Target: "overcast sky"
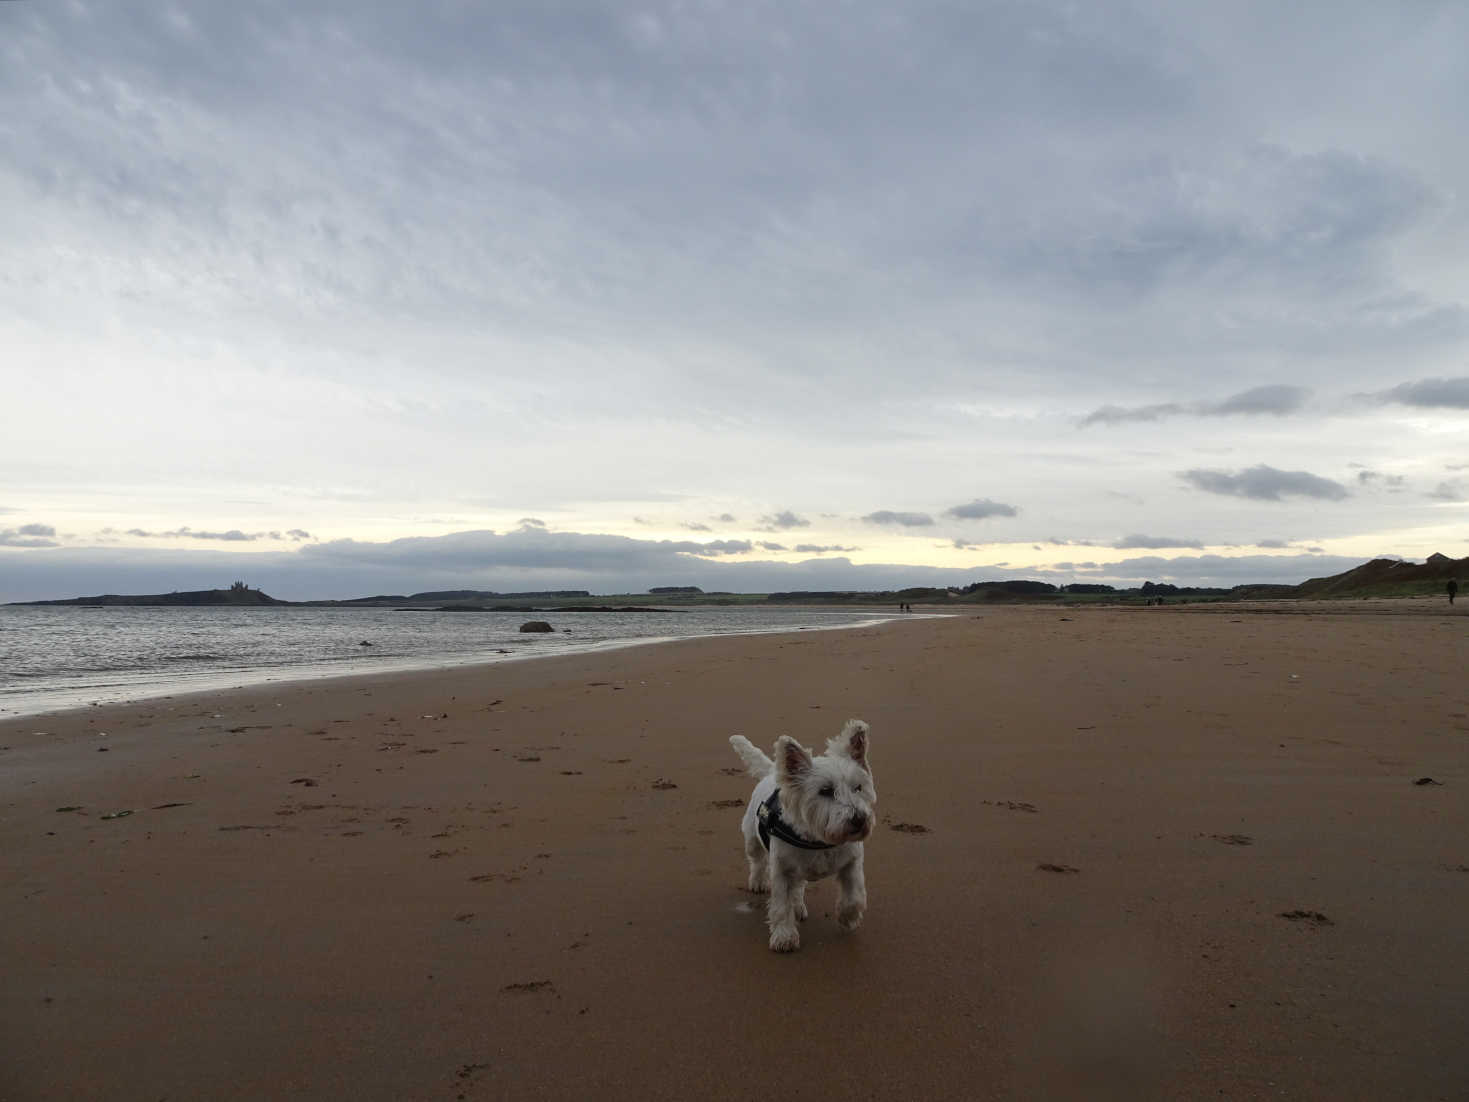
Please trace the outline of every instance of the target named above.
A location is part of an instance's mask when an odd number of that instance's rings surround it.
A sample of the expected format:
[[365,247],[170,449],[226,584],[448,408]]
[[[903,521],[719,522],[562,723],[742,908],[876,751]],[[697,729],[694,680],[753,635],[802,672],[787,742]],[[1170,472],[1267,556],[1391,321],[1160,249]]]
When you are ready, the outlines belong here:
[[1331,574],[1373,556],[1469,555],[1469,6],[1455,2],[878,2],[456,3],[17,0],[0,8],[0,601],[223,585],[238,577],[287,599],[443,588],[640,590],[654,584],[754,590],[957,583],[1002,577],[1224,585]]

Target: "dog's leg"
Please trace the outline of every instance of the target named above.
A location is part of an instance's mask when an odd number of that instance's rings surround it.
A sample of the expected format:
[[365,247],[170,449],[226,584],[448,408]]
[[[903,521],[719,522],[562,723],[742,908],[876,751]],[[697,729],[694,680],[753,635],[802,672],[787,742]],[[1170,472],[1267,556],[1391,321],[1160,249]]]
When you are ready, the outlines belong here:
[[799,948],[800,940],[795,918],[794,901],[795,887],[789,872],[774,868],[771,879],[771,896],[768,906],[768,922],[771,931],[769,945],[772,951],[789,952]]
[[809,912],[805,900],[805,892],[807,885],[807,881],[799,879],[792,891],[793,910],[797,921],[803,922],[807,920]]
[[853,930],[862,922],[865,912],[867,901],[862,857],[860,855],[837,872],[837,878],[840,892],[838,910],[838,923],[845,930]]
[[762,894],[770,891],[770,856],[757,837],[746,836],[745,841],[745,848],[749,869],[747,891]]

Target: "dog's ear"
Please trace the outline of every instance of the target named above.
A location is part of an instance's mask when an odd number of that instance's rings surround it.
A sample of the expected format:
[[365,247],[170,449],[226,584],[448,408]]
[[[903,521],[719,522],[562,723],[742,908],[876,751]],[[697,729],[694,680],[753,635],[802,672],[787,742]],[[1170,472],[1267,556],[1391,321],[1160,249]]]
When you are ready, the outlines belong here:
[[777,740],[774,747],[774,755],[778,779],[796,779],[809,771],[812,765],[811,754],[793,738],[787,735],[782,735]]
[[851,719],[845,724],[840,735],[828,742],[828,752],[846,756],[867,771],[871,772],[868,761],[869,725],[862,720]]

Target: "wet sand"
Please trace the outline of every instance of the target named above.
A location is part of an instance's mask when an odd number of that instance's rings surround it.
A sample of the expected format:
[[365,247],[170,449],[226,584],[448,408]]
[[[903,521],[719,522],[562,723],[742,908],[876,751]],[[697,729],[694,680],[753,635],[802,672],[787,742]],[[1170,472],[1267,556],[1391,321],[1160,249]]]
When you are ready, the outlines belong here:
[[[1371,607],[1054,609],[998,608],[848,631],[704,640],[486,667],[263,687],[6,721],[0,735],[0,1099],[739,1099],[786,1093],[849,1098],[1462,1098],[1469,1094],[1469,1053],[1462,1041],[1469,916],[1469,620],[1439,603],[1368,602]],[[782,732],[818,746],[851,715],[869,720],[883,823],[867,846],[868,922],[854,935],[836,929],[831,883],[814,887],[799,954],[769,953],[760,900],[746,894],[738,822],[750,786],[726,740],[737,732],[766,747]]]

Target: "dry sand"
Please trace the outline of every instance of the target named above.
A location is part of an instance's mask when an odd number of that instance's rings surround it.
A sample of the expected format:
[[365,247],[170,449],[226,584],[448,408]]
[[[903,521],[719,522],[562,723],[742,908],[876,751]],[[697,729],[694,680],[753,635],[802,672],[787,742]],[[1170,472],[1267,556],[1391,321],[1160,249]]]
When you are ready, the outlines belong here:
[[[761,1098],[1179,1098],[1464,1099],[1469,1093],[1464,1021],[1469,983],[1469,710],[1464,619],[1438,604],[1360,611],[1334,605],[1271,616],[1266,609],[996,609],[848,631],[706,640],[468,669],[266,687],[11,721],[0,728],[0,1099],[614,1099]],[[870,909],[863,929],[844,936],[832,920],[833,885],[816,886],[799,954],[769,953],[760,909],[745,892],[738,822],[750,786],[725,740],[738,732],[767,747],[782,732],[818,745],[850,715],[870,720],[883,824],[867,846]]]

